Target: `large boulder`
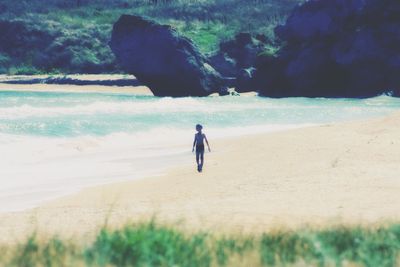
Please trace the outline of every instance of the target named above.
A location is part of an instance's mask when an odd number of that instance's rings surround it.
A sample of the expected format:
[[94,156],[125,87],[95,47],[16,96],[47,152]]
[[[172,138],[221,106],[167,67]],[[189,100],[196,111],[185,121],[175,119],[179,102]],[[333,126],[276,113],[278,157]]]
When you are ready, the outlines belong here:
[[214,68],[225,77],[231,77],[236,81],[232,84],[238,92],[244,92],[253,90],[250,82],[254,69],[258,55],[267,49],[267,38],[262,35],[253,36],[249,33],[240,33],[232,40],[225,41],[220,44],[220,48],[218,52],[210,57],[209,60]]
[[400,0],[311,0],[295,9],[285,24],[276,28],[275,32],[284,45],[277,57],[269,57],[259,58],[254,82],[262,95],[276,97],[298,96],[315,97],[370,97],[385,93],[389,93],[400,97]]
[[114,24],[110,45],[112,50],[116,56],[118,62],[125,71],[136,76],[141,82],[149,87],[156,96],[170,96],[174,97],[193,96],[206,96],[214,92],[223,93],[224,91],[223,81],[219,73],[212,68],[207,62],[207,60],[197,49],[190,40],[180,35],[172,28],[166,25],[161,25],[147,19],[138,16],[124,15]]

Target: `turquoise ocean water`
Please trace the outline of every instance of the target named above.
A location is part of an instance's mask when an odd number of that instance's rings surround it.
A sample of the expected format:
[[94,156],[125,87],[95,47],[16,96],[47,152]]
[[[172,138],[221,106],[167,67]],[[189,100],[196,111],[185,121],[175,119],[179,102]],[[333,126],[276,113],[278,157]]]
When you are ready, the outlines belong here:
[[316,99],[298,98],[276,99],[253,97],[164,98],[107,93],[20,92],[20,91],[0,91],[0,211],[18,210],[34,206],[42,201],[73,192],[87,186],[138,178],[160,174],[169,167],[192,163],[191,146],[195,124],[202,123],[210,141],[228,136],[237,136],[254,133],[280,130],[297,127],[369,118],[389,114],[400,109],[400,99],[384,96],[368,99],[357,100],[351,99]]
[[386,114],[400,107],[400,103],[398,99],[385,96],[369,99],[360,100],[344,99],[314,99],[300,98],[272,99],[256,97],[220,97],[198,98],[162,98],[116,94],[86,93],[70,93],[22,92],[0,92],[0,133],[6,134],[45,137],[72,137],[88,135],[93,136],[104,136],[116,133],[141,133],[160,128],[179,129],[183,130],[192,129],[195,123],[202,122],[209,128],[223,129],[233,127],[282,125],[316,124],[348,120],[364,118]]

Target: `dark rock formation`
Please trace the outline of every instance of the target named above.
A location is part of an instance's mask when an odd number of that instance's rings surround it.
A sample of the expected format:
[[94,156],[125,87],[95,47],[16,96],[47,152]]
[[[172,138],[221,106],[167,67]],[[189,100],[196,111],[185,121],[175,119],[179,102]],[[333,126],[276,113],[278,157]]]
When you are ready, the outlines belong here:
[[236,61],[225,53],[224,53],[220,51],[214,55],[212,55],[209,59],[210,64],[222,75],[225,77],[236,77],[237,75],[238,69],[236,65]]
[[238,92],[253,91],[249,83],[252,77],[254,70],[253,68],[256,62],[257,56],[266,49],[267,38],[262,35],[257,35],[255,39],[248,33],[239,33],[234,40],[227,41],[220,44],[220,49],[217,54],[213,55],[209,59],[214,68],[225,77],[233,77],[237,80],[234,86]]
[[124,70],[136,76],[138,80],[149,87],[156,96],[171,96],[175,97],[190,96],[205,96],[217,92],[221,93],[225,92],[221,76],[208,64],[206,59],[188,39],[181,36],[173,29],[169,26],[158,24],[138,16],[124,15],[115,23],[112,34],[112,39],[110,45],[118,61]]
[[300,96],[313,97],[369,97],[390,92],[396,96],[400,96],[400,0],[310,0],[301,6],[297,7],[288,19],[285,25],[277,27],[275,31],[277,35],[285,45],[281,50],[278,57],[270,57],[266,56],[258,58],[257,69],[253,82],[257,87],[262,95],[274,97]]
[[0,84],[40,84],[77,85],[91,85],[114,86],[139,86],[141,85],[134,76],[128,76],[120,77],[116,76],[111,78],[107,78],[99,77],[96,79],[88,79],[74,75],[51,75],[39,77],[27,75],[26,76],[22,75],[9,75],[5,76],[0,76]]

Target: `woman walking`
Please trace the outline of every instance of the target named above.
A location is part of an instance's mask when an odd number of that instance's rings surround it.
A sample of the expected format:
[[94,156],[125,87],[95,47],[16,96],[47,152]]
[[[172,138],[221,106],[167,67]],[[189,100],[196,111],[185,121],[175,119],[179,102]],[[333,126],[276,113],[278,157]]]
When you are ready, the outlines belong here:
[[203,126],[197,123],[196,128],[197,133],[195,135],[193,145],[192,152],[196,151],[196,156],[197,168],[198,172],[202,172],[202,170],[204,162],[204,148],[205,150],[204,143],[204,139],[208,147],[209,152],[211,152],[209,144],[205,134],[202,132]]

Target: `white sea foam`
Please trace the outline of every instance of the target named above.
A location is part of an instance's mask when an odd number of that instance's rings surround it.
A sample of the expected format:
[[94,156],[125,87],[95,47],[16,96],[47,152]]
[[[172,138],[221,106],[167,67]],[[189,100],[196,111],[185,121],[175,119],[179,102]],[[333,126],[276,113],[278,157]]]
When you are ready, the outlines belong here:
[[[274,110],[283,108],[282,104],[273,99],[269,102],[263,101],[251,101],[245,102],[235,101],[229,102],[209,101],[193,98],[182,98],[178,99],[166,98],[161,98],[156,100],[130,101],[107,101],[83,102],[76,100],[76,102],[67,102],[62,105],[56,105],[52,102],[36,103],[24,103],[19,105],[7,106],[0,106],[0,119],[6,119],[13,118],[17,119],[35,117],[56,117],[66,115],[84,115],[121,113],[129,115],[155,113],[159,112],[166,113],[175,113],[184,112],[188,113],[195,112],[209,113],[210,114],[220,112],[230,112],[248,110],[269,109]],[[295,103],[285,103],[284,109],[289,110],[295,110],[303,107]],[[319,105],[313,105],[310,102],[307,107],[307,110],[317,109],[322,107]]]
[[85,115],[111,113],[138,114],[144,114],[158,112],[168,113],[181,112],[197,112],[201,110],[208,113],[232,111],[233,110],[239,110],[244,108],[257,109],[257,106],[250,103],[246,105],[235,105],[234,103],[222,105],[218,103],[211,103],[204,102],[190,98],[185,98],[180,100],[165,98],[159,99],[159,100],[136,102],[112,102],[100,101],[89,103],[77,103],[76,105],[54,106],[49,105],[45,106],[38,106],[30,104],[25,104],[18,106],[4,107],[0,107],[0,118],[22,118],[39,116],[44,117],[56,117],[62,115]]

